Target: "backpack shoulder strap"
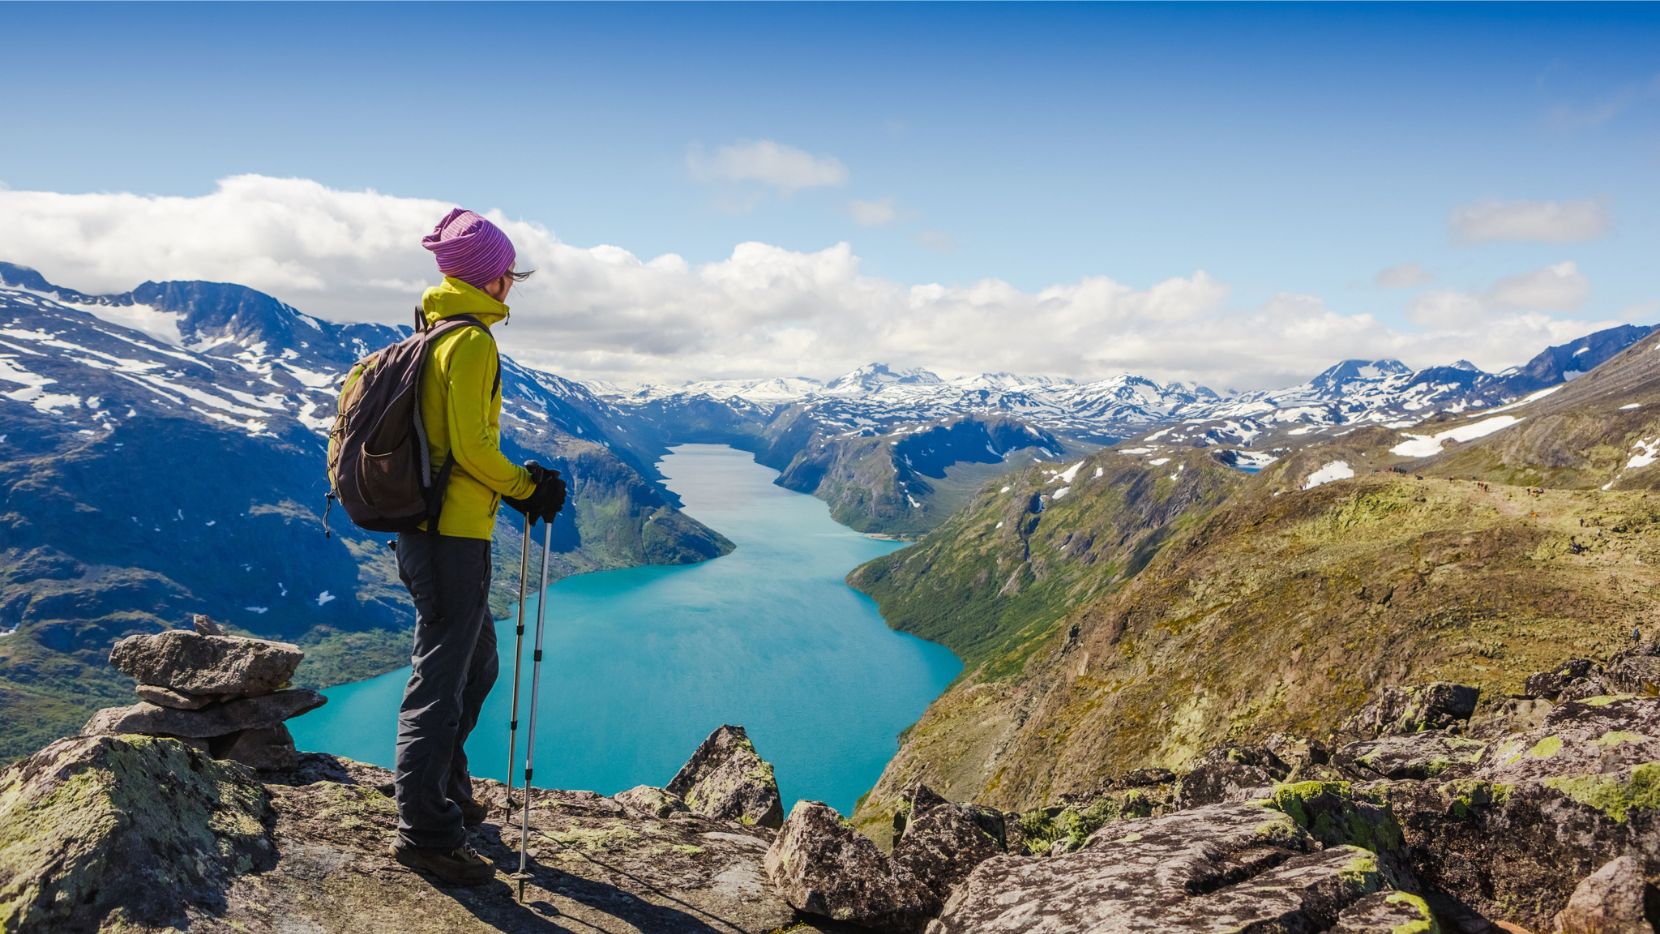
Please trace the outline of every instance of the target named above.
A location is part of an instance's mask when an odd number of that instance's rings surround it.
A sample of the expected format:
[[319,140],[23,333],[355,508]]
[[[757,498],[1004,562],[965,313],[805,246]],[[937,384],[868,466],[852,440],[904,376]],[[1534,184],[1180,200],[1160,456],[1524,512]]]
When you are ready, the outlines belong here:
[[[453,315],[439,320],[420,332],[424,339],[430,343],[443,334],[464,327],[476,327],[490,337],[493,346],[495,346],[494,335],[484,323],[472,315]],[[502,380],[499,347],[497,347],[496,361],[497,365],[491,392],[492,398],[500,393]]]

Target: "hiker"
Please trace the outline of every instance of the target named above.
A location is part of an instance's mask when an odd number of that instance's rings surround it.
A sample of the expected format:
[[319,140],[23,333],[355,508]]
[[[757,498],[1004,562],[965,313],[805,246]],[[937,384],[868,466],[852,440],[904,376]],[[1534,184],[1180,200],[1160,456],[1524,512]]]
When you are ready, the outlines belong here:
[[484,822],[488,808],[474,799],[464,746],[499,670],[496,636],[488,605],[491,570],[491,539],[500,500],[531,518],[551,523],[565,501],[565,485],[557,473],[532,461],[521,467],[509,461],[499,448],[500,365],[490,327],[508,318],[506,300],[513,286],[531,274],[515,271],[515,249],[506,234],[484,217],[458,208],[444,217],[421,243],[435,255],[443,283],[426,290],[420,303],[426,326],[456,315],[471,316],[485,327],[462,327],[435,338],[420,379],[419,400],[432,466],[454,459],[441,499],[436,529],[398,533],[396,551],[399,574],[414,601],[417,616],[411,672],[399,712],[395,780],[399,832],[392,851],[399,862],[455,884],[481,884],[493,878],[493,867],[466,844],[466,828]]

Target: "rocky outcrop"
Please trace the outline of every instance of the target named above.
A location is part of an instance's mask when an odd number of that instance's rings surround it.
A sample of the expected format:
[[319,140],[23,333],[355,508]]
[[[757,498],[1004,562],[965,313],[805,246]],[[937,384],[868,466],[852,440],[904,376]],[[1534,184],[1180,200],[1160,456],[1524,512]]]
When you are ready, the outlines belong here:
[[1257,796],[1288,776],[1291,767],[1266,747],[1228,745],[1212,750],[1199,758],[1178,784],[1177,806],[1187,808]]
[[857,832],[826,804],[806,801],[797,803],[765,859],[768,875],[788,902],[804,912],[883,931],[917,932],[940,910],[953,890],[982,862],[1004,852],[1003,815],[988,809],[946,801],[925,786],[915,786],[907,798],[903,824],[890,855],[884,855],[870,839]]
[[[470,843],[499,868],[495,882],[473,889],[442,888],[393,861],[387,849],[396,825],[395,802],[377,789],[392,778],[387,771],[324,755],[305,754],[294,767],[260,774],[166,738],[120,735],[64,739],[0,772],[0,930],[22,934],[109,930],[185,929],[194,932],[298,932],[471,931],[706,932],[813,931],[767,882],[762,865],[773,831],[676,811],[664,817],[642,817],[612,798],[586,792],[532,790],[526,901],[517,903],[510,874],[518,868],[518,829],[488,822],[470,835]],[[479,796],[499,815],[506,803],[503,785],[480,781]]]
[[1430,730],[1446,729],[1469,719],[1475,709],[1479,696],[1478,688],[1447,682],[1435,682],[1418,686],[1388,688],[1378,697],[1364,706],[1339,728],[1336,740],[1341,743],[1368,740],[1387,735],[1409,734]]
[[1336,924],[1340,914],[1365,896],[1388,887],[1389,881],[1372,852],[1344,844],[1324,849],[1288,815],[1261,802],[1207,805],[1162,816],[1113,823],[1098,830],[1080,850],[1051,858],[1001,856],[984,862],[953,895],[928,934],[1157,931],[1324,930]]
[[216,758],[231,759],[258,769],[283,769],[295,766],[298,754],[284,721],[322,705],[327,699],[312,690],[283,690],[304,656],[302,650],[291,644],[226,635],[218,624],[200,613],[193,618],[194,629],[129,636],[116,644],[110,653],[111,664],[138,680],[139,704],[101,709],[83,726],[82,735],[137,734],[178,738],[209,751]]
[[783,822],[782,804],[771,765],[760,757],[742,726],[724,725],[711,733],[669,783],[665,790],[682,799],[693,812],[706,817],[732,820],[777,829]]
[[275,818],[268,790],[241,768],[217,762],[175,741],[136,736],[91,736],[60,740],[0,774],[0,931],[93,931],[106,924],[160,927],[180,924],[194,913],[212,915],[228,909],[227,890],[238,876],[274,865],[278,852],[269,832]]

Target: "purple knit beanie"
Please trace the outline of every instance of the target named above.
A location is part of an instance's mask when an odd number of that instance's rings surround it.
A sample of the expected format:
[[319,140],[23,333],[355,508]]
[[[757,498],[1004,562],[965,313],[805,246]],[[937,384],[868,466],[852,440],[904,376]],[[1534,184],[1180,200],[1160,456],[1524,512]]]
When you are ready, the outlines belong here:
[[516,255],[514,247],[505,233],[490,221],[472,211],[456,208],[443,218],[422,242],[424,247],[435,254],[439,271],[444,275],[460,279],[480,289],[512,270]]

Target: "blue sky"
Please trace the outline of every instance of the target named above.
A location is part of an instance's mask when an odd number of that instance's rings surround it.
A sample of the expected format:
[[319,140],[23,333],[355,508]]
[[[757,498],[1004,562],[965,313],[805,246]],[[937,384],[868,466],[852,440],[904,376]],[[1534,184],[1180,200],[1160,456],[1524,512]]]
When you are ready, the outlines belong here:
[[[1028,293],[1098,275],[1140,290],[1201,271],[1226,286],[1229,307],[1251,310],[1284,294],[1316,296],[1337,315],[1368,315],[1404,333],[1426,328],[1436,313],[1410,304],[1428,290],[1491,298],[1501,281],[1572,262],[1574,294],[1499,301],[1507,309],[1581,321],[1660,320],[1660,285],[1653,271],[1660,224],[1660,6],[1642,5],[866,5],[148,5],[0,6],[0,29],[15,36],[1,80],[11,144],[0,148],[0,181],[15,191],[205,196],[225,177],[252,174],[502,210],[580,248],[612,243],[644,259],[672,252],[694,265],[722,261],[745,240],[808,253],[846,241],[864,274],[899,283],[966,287],[990,276]],[[1453,213],[1477,204],[1565,206],[1581,220],[1462,243]],[[760,141],[802,154],[822,184],[721,179],[721,150]],[[1373,277],[1396,264],[1418,264],[1408,288],[1381,288]]]

